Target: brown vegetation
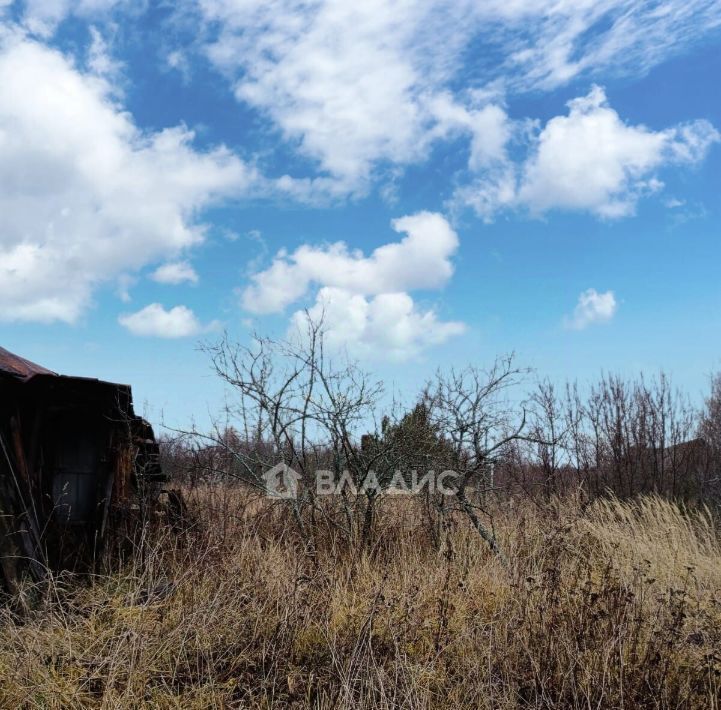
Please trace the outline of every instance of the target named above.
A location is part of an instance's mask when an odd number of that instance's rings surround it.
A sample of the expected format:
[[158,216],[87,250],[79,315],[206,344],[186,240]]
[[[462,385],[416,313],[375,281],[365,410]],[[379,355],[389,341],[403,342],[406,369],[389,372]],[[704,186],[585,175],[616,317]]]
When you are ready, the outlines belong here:
[[[0,707],[43,708],[127,707],[500,708],[719,708],[721,692],[721,539],[716,526],[721,498],[721,380],[716,379],[703,411],[693,407],[662,375],[652,381],[606,377],[588,390],[572,385],[560,392],[544,381],[526,394],[527,375],[507,356],[489,366],[437,374],[408,409],[384,400],[382,386],[352,364],[331,362],[324,351],[321,331],[311,326],[306,341],[293,343],[259,339],[246,348],[224,339],[208,349],[215,371],[229,387],[228,409],[210,432],[189,431],[161,444],[165,471],[186,496],[170,493],[172,521],[157,512],[106,547],[93,575],[52,574],[42,583],[28,583],[0,611]],[[453,470],[455,486],[404,496],[389,495],[399,477]],[[265,475],[290,465],[299,477],[297,497],[269,499]],[[323,496],[314,483],[318,468],[349,484]]]
[[718,707],[721,691],[721,547],[711,514],[704,509],[688,510],[654,496],[627,502],[609,498],[584,505],[574,496],[542,502],[510,498],[493,509],[497,537],[510,556],[506,567],[492,554],[463,514],[447,513],[437,541],[420,498],[384,498],[376,512],[371,546],[350,547],[332,523],[335,502],[327,498],[327,522],[316,521],[312,548],[301,536],[283,501],[270,502],[241,487],[196,487],[189,499],[193,525],[179,537],[163,529],[149,530],[119,569],[84,580],[56,576],[35,608],[20,616],[8,609],[0,612],[0,706],[18,708],[148,707],[175,708],[246,707],[392,708],[638,707]]

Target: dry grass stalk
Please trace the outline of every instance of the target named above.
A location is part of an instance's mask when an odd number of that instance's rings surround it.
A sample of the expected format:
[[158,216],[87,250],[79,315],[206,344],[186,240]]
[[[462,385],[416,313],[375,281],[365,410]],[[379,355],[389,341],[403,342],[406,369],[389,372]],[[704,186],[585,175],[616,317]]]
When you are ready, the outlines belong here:
[[461,516],[447,518],[439,546],[414,499],[387,501],[378,512],[372,545],[359,553],[344,546],[331,527],[318,524],[311,552],[281,509],[240,489],[220,486],[194,491],[191,504],[198,526],[178,538],[163,530],[150,531],[118,569],[85,581],[62,575],[54,579],[37,608],[24,618],[0,611],[0,706],[18,708],[154,707],[161,708],[288,707],[345,708],[685,707],[718,708],[721,695],[721,544],[710,513],[688,511],[654,496],[634,502],[598,501],[585,510],[573,497],[553,501],[545,507],[516,501],[494,511],[498,538],[510,553],[510,568],[504,568]]

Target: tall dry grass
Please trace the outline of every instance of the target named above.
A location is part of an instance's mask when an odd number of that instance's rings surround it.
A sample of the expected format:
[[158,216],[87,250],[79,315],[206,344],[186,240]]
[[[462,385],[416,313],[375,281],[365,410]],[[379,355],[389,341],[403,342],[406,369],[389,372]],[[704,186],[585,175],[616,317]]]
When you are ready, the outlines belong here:
[[196,491],[189,502],[196,525],[179,536],[159,527],[146,533],[115,570],[86,580],[58,575],[32,609],[20,616],[6,607],[0,620],[0,706],[10,708],[156,707],[481,708],[552,707],[577,708],[717,708],[721,694],[721,543],[710,512],[684,510],[657,497],[633,502],[599,501],[586,509],[573,497],[541,506],[529,501],[506,502],[495,511],[494,527],[510,562],[505,568],[461,518],[445,520],[439,543],[414,500],[389,500],[378,513],[372,546],[358,551],[322,525],[312,547],[303,544],[279,508],[236,489],[218,488]]

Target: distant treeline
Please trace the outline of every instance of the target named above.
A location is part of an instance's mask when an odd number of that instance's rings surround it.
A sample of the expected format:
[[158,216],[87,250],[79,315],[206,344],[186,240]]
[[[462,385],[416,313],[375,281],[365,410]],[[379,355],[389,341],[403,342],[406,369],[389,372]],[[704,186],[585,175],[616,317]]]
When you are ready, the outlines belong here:
[[[501,495],[523,494],[546,497],[579,490],[590,499],[609,493],[622,499],[650,492],[691,502],[721,502],[721,375],[711,379],[709,393],[702,407],[694,406],[685,394],[673,386],[666,375],[628,379],[611,375],[604,376],[594,385],[582,388],[574,383],[560,388],[547,381],[536,383],[522,397],[528,374],[514,368],[510,359],[498,361],[490,371],[470,370],[442,377],[425,388],[410,411],[380,415],[375,411],[363,412],[366,421],[378,420],[379,426],[364,432],[360,415],[352,434],[346,422],[331,422],[328,432],[317,424],[315,411],[292,406],[292,425],[282,430],[284,436],[273,435],[273,423],[257,412],[255,426],[249,428],[247,418],[233,423],[232,412],[224,413],[223,424],[210,434],[194,432],[165,438],[161,444],[164,467],[173,479],[190,485],[230,479],[261,487],[263,472],[280,461],[309,476],[317,469],[350,470],[359,486],[370,469],[388,480],[394,472],[459,470],[465,474],[468,492]],[[314,429],[314,436],[299,434],[303,425]],[[278,397],[268,396],[269,418],[272,414],[271,402],[278,404]],[[336,415],[327,411],[329,422]]]

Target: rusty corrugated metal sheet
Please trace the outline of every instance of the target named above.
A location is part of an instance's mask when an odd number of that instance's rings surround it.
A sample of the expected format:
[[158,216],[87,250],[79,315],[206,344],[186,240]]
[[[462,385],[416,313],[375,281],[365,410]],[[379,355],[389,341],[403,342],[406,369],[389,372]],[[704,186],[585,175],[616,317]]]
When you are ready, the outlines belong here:
[[19,379],[26,380],[31,378],[36,375],[55,375],[58,374],[10,352],[0,346],[0,374],[5,374]]

